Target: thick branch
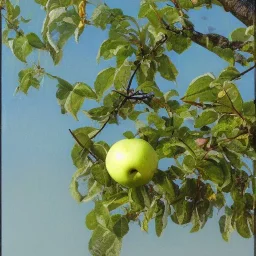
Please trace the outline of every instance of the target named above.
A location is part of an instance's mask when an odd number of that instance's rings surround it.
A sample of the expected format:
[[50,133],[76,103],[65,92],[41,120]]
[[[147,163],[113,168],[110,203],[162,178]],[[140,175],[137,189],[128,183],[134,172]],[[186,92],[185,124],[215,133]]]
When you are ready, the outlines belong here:
[[[195,43],[216,54],[216,48],[214,47],[219,47],[223,49],[227,48],[233,50],[233,51],[237,50],[241,50],[245,43],[244,42],[236,41],[230,41],[225,37],[221,35],[212,33],[206,34],[197,31],[192,27],[187,28],[183,27],[182,29],[178,29],[174,27],[169,26],[164,20],[162,20],[163,24],[167,30],[175,34],[185,36],[183,37],[189,38]],[[238,56],[242,55],[235,52],[235,56],[236,62],[242,64],[244,60],[240,60]],[[171,36],[170,34],[169,37]]]
[[246,25],[248,26],[253,25],[253,21],[255,17],[255,4],[254,0],[218,0],[223,6],[225,10],[225,11],[230,12],[237,18]]

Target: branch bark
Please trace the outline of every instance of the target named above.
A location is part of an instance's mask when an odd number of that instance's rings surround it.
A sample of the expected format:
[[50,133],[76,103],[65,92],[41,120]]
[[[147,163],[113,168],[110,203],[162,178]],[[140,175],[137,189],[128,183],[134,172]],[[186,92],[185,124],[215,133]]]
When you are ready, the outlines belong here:
[[246,25],[248,26],[253,25],[253,21],[255,16],[255,5],[254,0],[218,0],[223,6],[225,10],[226,11],[231,13],[238,19]]

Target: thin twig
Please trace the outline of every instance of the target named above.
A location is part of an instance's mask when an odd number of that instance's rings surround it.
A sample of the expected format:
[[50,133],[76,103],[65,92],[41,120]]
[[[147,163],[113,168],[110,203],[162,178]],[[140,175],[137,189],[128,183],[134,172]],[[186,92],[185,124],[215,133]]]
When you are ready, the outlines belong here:
[[80,147],[84,148],[84,146],[78,139],[75,135],[71,130],[70,128],[69,131],[70,132],[72,136],[78,144]]
[[132,83],[133,79],[137,72],[140,67],[141,63],[141,60],[137,65],[128,83],[127,90],[127,95],[129,95],[130,88]]
[[120,92],[116,90],[112,90],[112,91],[117,93],[122,96],[126,98],[127,96],[127,95]]
[[[69,131],[70,132],[72,136],[78,144],[82,149],[83,151],[85,149],[89,151],[89,152],[95,159],[96,161],[97,159],[97,157],[88,149],[84,147],[84,146],[75,135],[71,130],[70,128]],[[93,162],[93,161],[90,157],[89,155],[88,158],[88,159]],[[91,139],[90,137],[89,140]]]
[[102,126],[91,138],[92,139],[94,139],[105,127],[109,121],[110,120],[110,116],[109,116]]
[[247,73],[255,68],[256,68],[256,64],[253,64],[255,65],[242,72],[236,76],[232,79],[231,80],[231,81],[239,79],[239,78]]

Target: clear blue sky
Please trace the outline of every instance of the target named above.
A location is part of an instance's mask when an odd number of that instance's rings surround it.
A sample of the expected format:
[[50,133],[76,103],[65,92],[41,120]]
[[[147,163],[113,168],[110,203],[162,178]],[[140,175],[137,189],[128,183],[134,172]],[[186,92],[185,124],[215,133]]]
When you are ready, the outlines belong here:
[[[3,256],[66,256],[75,255],[79,256],[90,255],[87,248],[91,233],[84,227],[84,218],[92,207],[92,203],[78,205],[71,197],[68,189],[72,174],[75,170],[70,157],[70,151],[74,142],[67,129],[94,124],[80,114],[80,121],[76,122],[71,116],[61,115],[55,98],[56,88],[56,82],[46,79],[39,91],[31,90],[28,96],[19,94],[14,96],[15,89],[18,84],[17,74],[25,65],[16,60],[9,49],[4,46],[3,51],[3,145],[3,179],[2,183],[3,223]],[[142,232],[139,227],[134,224],[130,225],[130,231],[123,241],[122,256],[139,256],[172,255],[213,256],[218,255],[253,256],[253,239],[246,240],[233,233],[229,244],[223,241],[219,232],[217,217],[208,222],[203,230],[194,234],[189,234],[189,227],[178,226],[170,221],[161,239],[155,236],[154,225],[150,225],[150,229],[148,234]],[[72,40],[66,45],[64,58],[59,66],[54,67],[49,57],[44,53],[40,54],[41,64],[48,72],[59,76],[71,82],[84,81],[92,86],[98,72],[112,63],[102,61],[98,66],[96,59],[98,48],[107,35],[106,31],[102,32],[93,28],[87,28],[81,38],[81,42],[77,44]],[[217,75],[228,64],[215,55],[208,52],[199,46],[193,45],[188,51],[181,55],[172,54],[172,60],[180,71],[177,85],[159,79],[161,86],[168,88],[176,88],[183,94],[192,79],[207,72],[212,72]],[[191,16],[196,25],[196,29],[202,32],[207,32],[207,25],[216,28],[215,32],[226,36],[234,29],[243,25],[229,14],[225,13],[218,7],[211,10],[192,11]],[[39,32],[44,16],[43,10],[31,0],[21,0],[21,5],[25,18],[32,18],[33,22],[28,24],[26,31],[34,30]],[[125,125],[134,129],[130,123],[123,122],[119,127],[110,126],[98,137],[111,143],[123,138],[122,133],[126,130]],[[140,0],[126,1],[111,0],[107,2],[113,7],[122,7],[127,14],[136,15]],[[250,101],[253,97],[253,74],[247,74],[239,83],[244,99]],[[161,161],[161,168],[167,168],[169,161]],[[29,60],[37,61],[38,54],[34,54]],[[93,106],[88,100],[84,106]],[[204,15],[208,20],[202,19]]]

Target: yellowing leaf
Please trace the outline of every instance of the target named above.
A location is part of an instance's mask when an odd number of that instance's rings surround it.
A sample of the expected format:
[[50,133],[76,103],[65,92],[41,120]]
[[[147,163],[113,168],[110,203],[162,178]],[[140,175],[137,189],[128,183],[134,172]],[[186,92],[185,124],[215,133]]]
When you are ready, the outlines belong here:
[[218,94],[218,98],[221,98],[225,96],[226,94],[224,90],[220,91]]

